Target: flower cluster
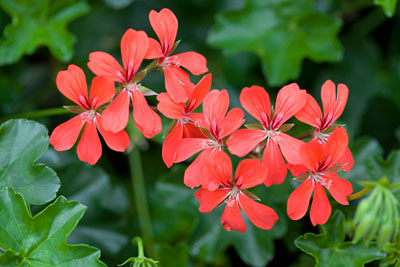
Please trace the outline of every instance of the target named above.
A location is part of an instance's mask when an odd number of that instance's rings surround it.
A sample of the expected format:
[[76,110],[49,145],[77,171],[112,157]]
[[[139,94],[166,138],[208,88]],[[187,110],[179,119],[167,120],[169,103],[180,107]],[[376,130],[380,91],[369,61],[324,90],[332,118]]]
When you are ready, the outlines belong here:
[[[62,94],[78,105],[66,107],[79,115],[57,127],[51,135],[50,142],[57,151],[69,150],[75,143],[84,127],[77,149],[79,159],[94,165],[101,156],[102,150],[97,131],[102,135],[107,146],[116,151],[124,151],[130,144],[128,134],[124,131],[128,123],[131,106],[135,125],[146,138],[151,138],[162,131],[161,119],[157,112],[172,120],[162,147],[162,159],[168,167],[197,155],[184,173],[184,184],[191,188],[200,187],[195,194],[200,203],[200,212],[209,212],[221,204],[226,204],[221,222],[225,229],[246,232],[246,226],[241,215],[241,209],[254,225],[263,229],[271,229],[279,218],[272,208],[258,202],[258,198],[248,190],[261,184],[268,187],[284,182],[288,169],[300,184],[289,197],[287,207],[288,216],[295,221],[305,216],[312,194],[313,198],[310,214],[313,225],[326,223],[330,215],[331,207],[324,188],[326,188],[336,201],[344,205],[348,204],[347,198],[352,192],[351,182],[337,176],[337,170],[349,171],[353,164],[353,159],[349,149],[347,133],[341,125],[332,125],[342,113],[347,102],[348,90],[345,85],[339,83],[337,91],[334,83],[328,80],[322,87],[321,93],[323,113],[315,100],[295,83],[284,86],[278,93],[273,107],[268,94],[261,86],[244,87],[240,95],[241,106],[260,123],[246,126],[246,129],[239,129],[245,123],[244,112],[239,108],[229,109],[229,96],[227,90],[211,90],[212,74],[205,74],[197,84],[192,83],[188,71],[194,75],[202,75],[208,72],[206,58],[195,52],[173,53],[179,42],[175,42],[178,26],[177,17],[167,8],[159,12],[151,11],[149,17],[151,25],[160,41],[149,38],[145,32],[128,29],[121,39],[121,51],[122,65],[112,56],[104,52],[94,52],[89,55],[88,67],[96,75],[88,92],[84,73],[79,67],[72,65],[57,75],[57,87]],[[154,69],[161,71],[165,78],[165,92],[158,94],[140,84],[148,72]],[[297,139],[286,133],[295,125],[286,123],[292,116],[314,128]],[[238,165],[233,179],[232,163],[227,152],[240,157],[249,155],[252,159],[243,159]],[[144,97],[157,94],[157,108],[150,107]],[[150,64],[140,70],[143,60],[151,60]]]

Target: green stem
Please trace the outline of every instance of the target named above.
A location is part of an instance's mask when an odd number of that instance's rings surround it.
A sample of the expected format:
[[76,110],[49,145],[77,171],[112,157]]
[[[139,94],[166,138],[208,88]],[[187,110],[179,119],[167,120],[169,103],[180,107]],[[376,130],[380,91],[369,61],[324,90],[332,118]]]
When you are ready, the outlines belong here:
[[64,108],[53,108],[49,109],[41,110],[29,112],[16,114],[12,115],[6,116],[0,119],[0,122],[2,122],[6,121],[10,119],[25,118],[29,119],[34,118],[52,116],[57,115],[70,113],[71,112]]
[[136,241],[138,248],[138,257],[140,258],[144,258],[144,252],[142,239],[139,237],[135,237],[133,241]]
[[[148,257],[154,257],[154,245],[152,227],[151,219],[146,195],[146,191],[143,173],[141,163],[141,158],[140,151],[138,146],[134,144],[133,150],[129,153],[129,161],[131,177],[132,184],[134,196],[135,201],[143,238],[146,245],[146,249]],[[133,136],[132,131],[129,135]]]

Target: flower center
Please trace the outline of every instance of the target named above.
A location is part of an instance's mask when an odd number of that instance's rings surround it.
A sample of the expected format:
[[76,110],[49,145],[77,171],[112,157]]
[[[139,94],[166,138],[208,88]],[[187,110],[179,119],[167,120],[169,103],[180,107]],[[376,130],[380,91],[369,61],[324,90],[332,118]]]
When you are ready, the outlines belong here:
[[138,88],[140,85],[140,83],[129,83],[124,87],[131,93],[135,90],[139,90]]
[[96,111],[93,109],[91,109],[86,112],[81,113],[80,115],[82,119],[83,120],[87,123],[91,123],[96,121]]
[[319,173],[311,173],[310,176],[313,180],[314,181],[319,183],[323,186],[327,188],[329,190],[332,185],[332,180],[327,181],[326,178],[325,178]]

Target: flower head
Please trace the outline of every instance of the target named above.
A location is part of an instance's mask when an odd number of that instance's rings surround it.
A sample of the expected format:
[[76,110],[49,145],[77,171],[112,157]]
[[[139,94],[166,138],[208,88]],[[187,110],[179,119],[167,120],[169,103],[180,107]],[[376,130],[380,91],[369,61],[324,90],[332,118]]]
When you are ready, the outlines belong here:
[[178,54],[171,56],[171,54],[176,46],[175,42],[178,26],[178,22],[176,17],[171,10],[165,8],[158,12],[152,10],[149,15],[149,18],[151,25],[159,39],[160,43],[149,37],[149,48],[145,57],[147,59],[157,59],[158,66],[164,71],[165,79],[165,86],[168,93],[173,101],[178,103],[181,102],[185,103],[188,99],[189,96],[184,87],[191,83],[188,74],[179,67],[183,67],[188,70],[194,75],[201,75],[208,71],[207,62],[204,56],[192,51]]
[[113,82],[103,76],[95,77],[92,82],[90,90],[90,98],[88,95],[86,80],[84,73],[80,68],[74,65],[70,65],[67,71],[60,71],[57,76],[56,83],[60,92],[69,99],[77,104],[82,111],[79,115],[64,123],[55,128],[50,137],[50,142],[54,147],[55,150],[60,151],[69,150],[75,143],[83,127],[84,129],[77,148],[77,152],[79,159],[93,165],[97,162],[102,153],[101,144],[97,132],[97,128],[103,137],[107,145],[113,150],[123,152],[129,145],[129,137],[125,131],[120,131],[116,133],[111,132],[104,129],[102,115],[96,110],[102,105],[111,100],[114,95],[114,86]]
[[304,168],[299,180],[304,180],[293,192],[288,199],[287,210],[288,215],[292,220],[297,220],[303,217],[307,211],[312,194],[314,191],[313,201],[311,206],[310,217],[313,225],[326,223],[331,213],[331,207],[324,188],[326,188],[337,202],[343,205],[348,205],[347,197],[352,193],[352,186],[350,182],[342,178],[338,177],[337,172],[338,168],[337,164],[347,148],[348,142],[347,132],[342,128],[337,128],[330,135],[326,144],[321,144],[318,140],[314,139],[300,147],[300,151],[302,162]]
[[230,136],[227,142],[228,149],[231,153],[240,157],[244,156],[258,146],[265,146],[263,161],[267,166],[269,170],[269,174],[265,182],[267,186],[274,184],[279,184],[283,182],[286,176],[287,172],[286,164],[283,157],[290,163],[295,164],[299,162],[300,158],[298,152],[300,146],[303,142],[284,133],[280,128],[283,124],[301,109],[305,105],[306,94],[305,90],[300,90],[297,84],[293,83],[284,87],[278,92],[275,110],[272,116],[269,94],[262,87],[258,86],[247,87],[243,89],[240,95],[240,101],[245,110],[260,122],[262,127],[258,129],[242,129],[237,131]]
[[266,166],[256,159],[246,159],[240,162],[236,170],[234,179],[232,181],[232,164],[228,155],[223,152],[217,152],[208,162],[210,170],[210,174],[218,183],[220,187],[214,191],[210,191],[203,187],[198,190],[195,195],[200,203],[199,212],[210,212],[218,205],[225,203],[225,209],[221,219],[221,223],[227,231],[236,230],[234,231],[245,232],[246,226],[241,215],[240,208],[245,213],[253,224],[262,229],[271,229],[278,219],[276,212],[271,208],[255,201],[246,190],[264,182],[267,171]]

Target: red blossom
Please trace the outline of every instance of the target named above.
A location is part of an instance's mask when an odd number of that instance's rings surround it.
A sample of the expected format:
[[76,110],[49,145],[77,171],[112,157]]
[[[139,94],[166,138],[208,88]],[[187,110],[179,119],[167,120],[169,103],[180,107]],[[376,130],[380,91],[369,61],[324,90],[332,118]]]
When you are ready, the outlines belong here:
[[218,184],[210,178],[206,166],[205,167],[207,158],[213,156],[217,151],[222,150],[224,144],[223,139],[231,134],[239,128],[244,122],[244,115],[242,110],[238,108],[233,108],[227,114],[229,103],[229,97],[226,90],[213,90],[208,93],[203,102],[203,114],[195,113],[187,114],[188,118],[207,131],[208,136],[199,137],[183,138],[180,143],[175,162],[180,162],[189,158],[198,152],[202,151],[198,156],[185,171],[184,181],[185,185],[193,188],[201,185],[209,190],[213,190],[217,188]]
[[88,95],[86,80],[84,73],[80,68],[74,65],[70,65],[66,71],[59,71],[56,81],[59,91],[66,97],[80,106],[84,111],[79,115],[62,124],[55,128],[50,137],[50,142],[54,147],[55,150],[60,151],[69,150],[75,143],[83,127],[84,129],[77,148],[77,152],[79,159],[93,165],[97,162],[102,153],[102,147],[97,132],[99,130],[107,145],[112,149],[116,151],[123,152],[129,145],[129,138],[126,132],[122,130],[116,133],[111,132],[104,129],[102,116],[97,111],[98,108],[112,99],[115,90],[113,82],[103,76],[95,77],[92,82],[90,90],[90,98]]
[[262,229],[271,229],[279,217],[272,208],[261,204],[252,199],[245,190],[263,183],[268,170],[258,159],[246,159],[240,162],[236,170],[235,176],[232,182],[232,164],[228,155],[221,151],[216,153],[214,157],[207,162],[213,180],[217,181],[219,187],[214,192],[202,187],[194,194],[200,203],[199,212],[210,212],[216,207],[222,203],[226,204],[221,220],[223,226],[227,231],[236,230],[234,231],[244,232],[247,230],[241,214],[240,209],[245,213],[254,225]]
[[171,167],[176,159],[177,154],[180,143],[183,137],[204,137],[199,128],[194,125],[190,118],[190,114],[201,105],[203,100],[210,89],[212,78],[211,73],[203,77],[194,88],[188,87],[188,92],[189,98],[187,103],[175,103],[167,93],[162,93],[157,96],[159,103],[157,107],[160,112],[168,118],[176,120],[176,124],[164,141],[162,149],[162,154],[163,160],[168,167]]
[[347,197],[351,194],[353,190],[350,182],[337,176],[337,164],[345,152],[348,144],[348,137],[346,131],[342,128],[336,128],[329,137],[326,144],[321,144],[318,140],[314,139],[300,147],[300,151],[303,168],[301,172],[297,167],[295,175],[301,175],[301,180],[305,179],[302,184],[297,187],[289,197],[287,205],[287,212],[289,217],[294,220],[301,219],[306,213],[308,208],[312,193],[314,193],[310,214],[311,221],[313,225],[326,223],[331,213],[331,207],[324,188],[326,188],[337,202],[343,205],[348,205]]
[[145,58],[148,59],[157,59],[157,64],[163,69],[165,78],[165,84],[166,90],[173,101],[178,103],[181,102],[185,103],[189,97],[184,87],[191,83],[188,74],[181,69],[180,68],[181,66],[190,71],[194,75],[201,75],[208,71],[206,58],[198,53],[190,51],[170,56],[173,51],[178,28],[178,22],[176,17],[171,10],[164,8],[159,13],[153,10],[149,13],[149,19],[152,27],[158,37],[160,43],[152,38],[149,38],[149,46]]
[[110,55],[104,52],[94,52],[89,55],[89,61],[88,66],[95,75],[103,75],[114,81],[119,82],[123,88],[122,90],[105,110],[103,114],[104,128],[113,132],[119,132],[125,128],[129,119],[129,106],[131,101],[133,108],[133,115],[136,126],[143,134],[145,137],[150,138],[162,131],[161,119],[148,105],[138,83],[132,81],[142,62],[149,46],[149,40],[145,32],[128,29],[121,39],[121,54],[123,63],[123,67]]
[[296,83],[285,86],[278,92],[274,114],[271,117],[271,107],[269,95],[261,86],[244,87],[240,95],[240,101],[245,110],[262,124],[262,129],[241,129],[232,134],[227,141],[227,145],[230,152],[242,158],[260,144],[265,145],[263,160],[269,170],[269,174],[264,183],[268,186],[275,184],[279,184],[283,182],[287,173],[287,168],[283,156],[289,162],[293,164],[299,163],[300,159],[298,151],[303,142],[286,134],[279,129],[282,125],[301,109],[305,105],[306,94],[305,90],[301,90]]

